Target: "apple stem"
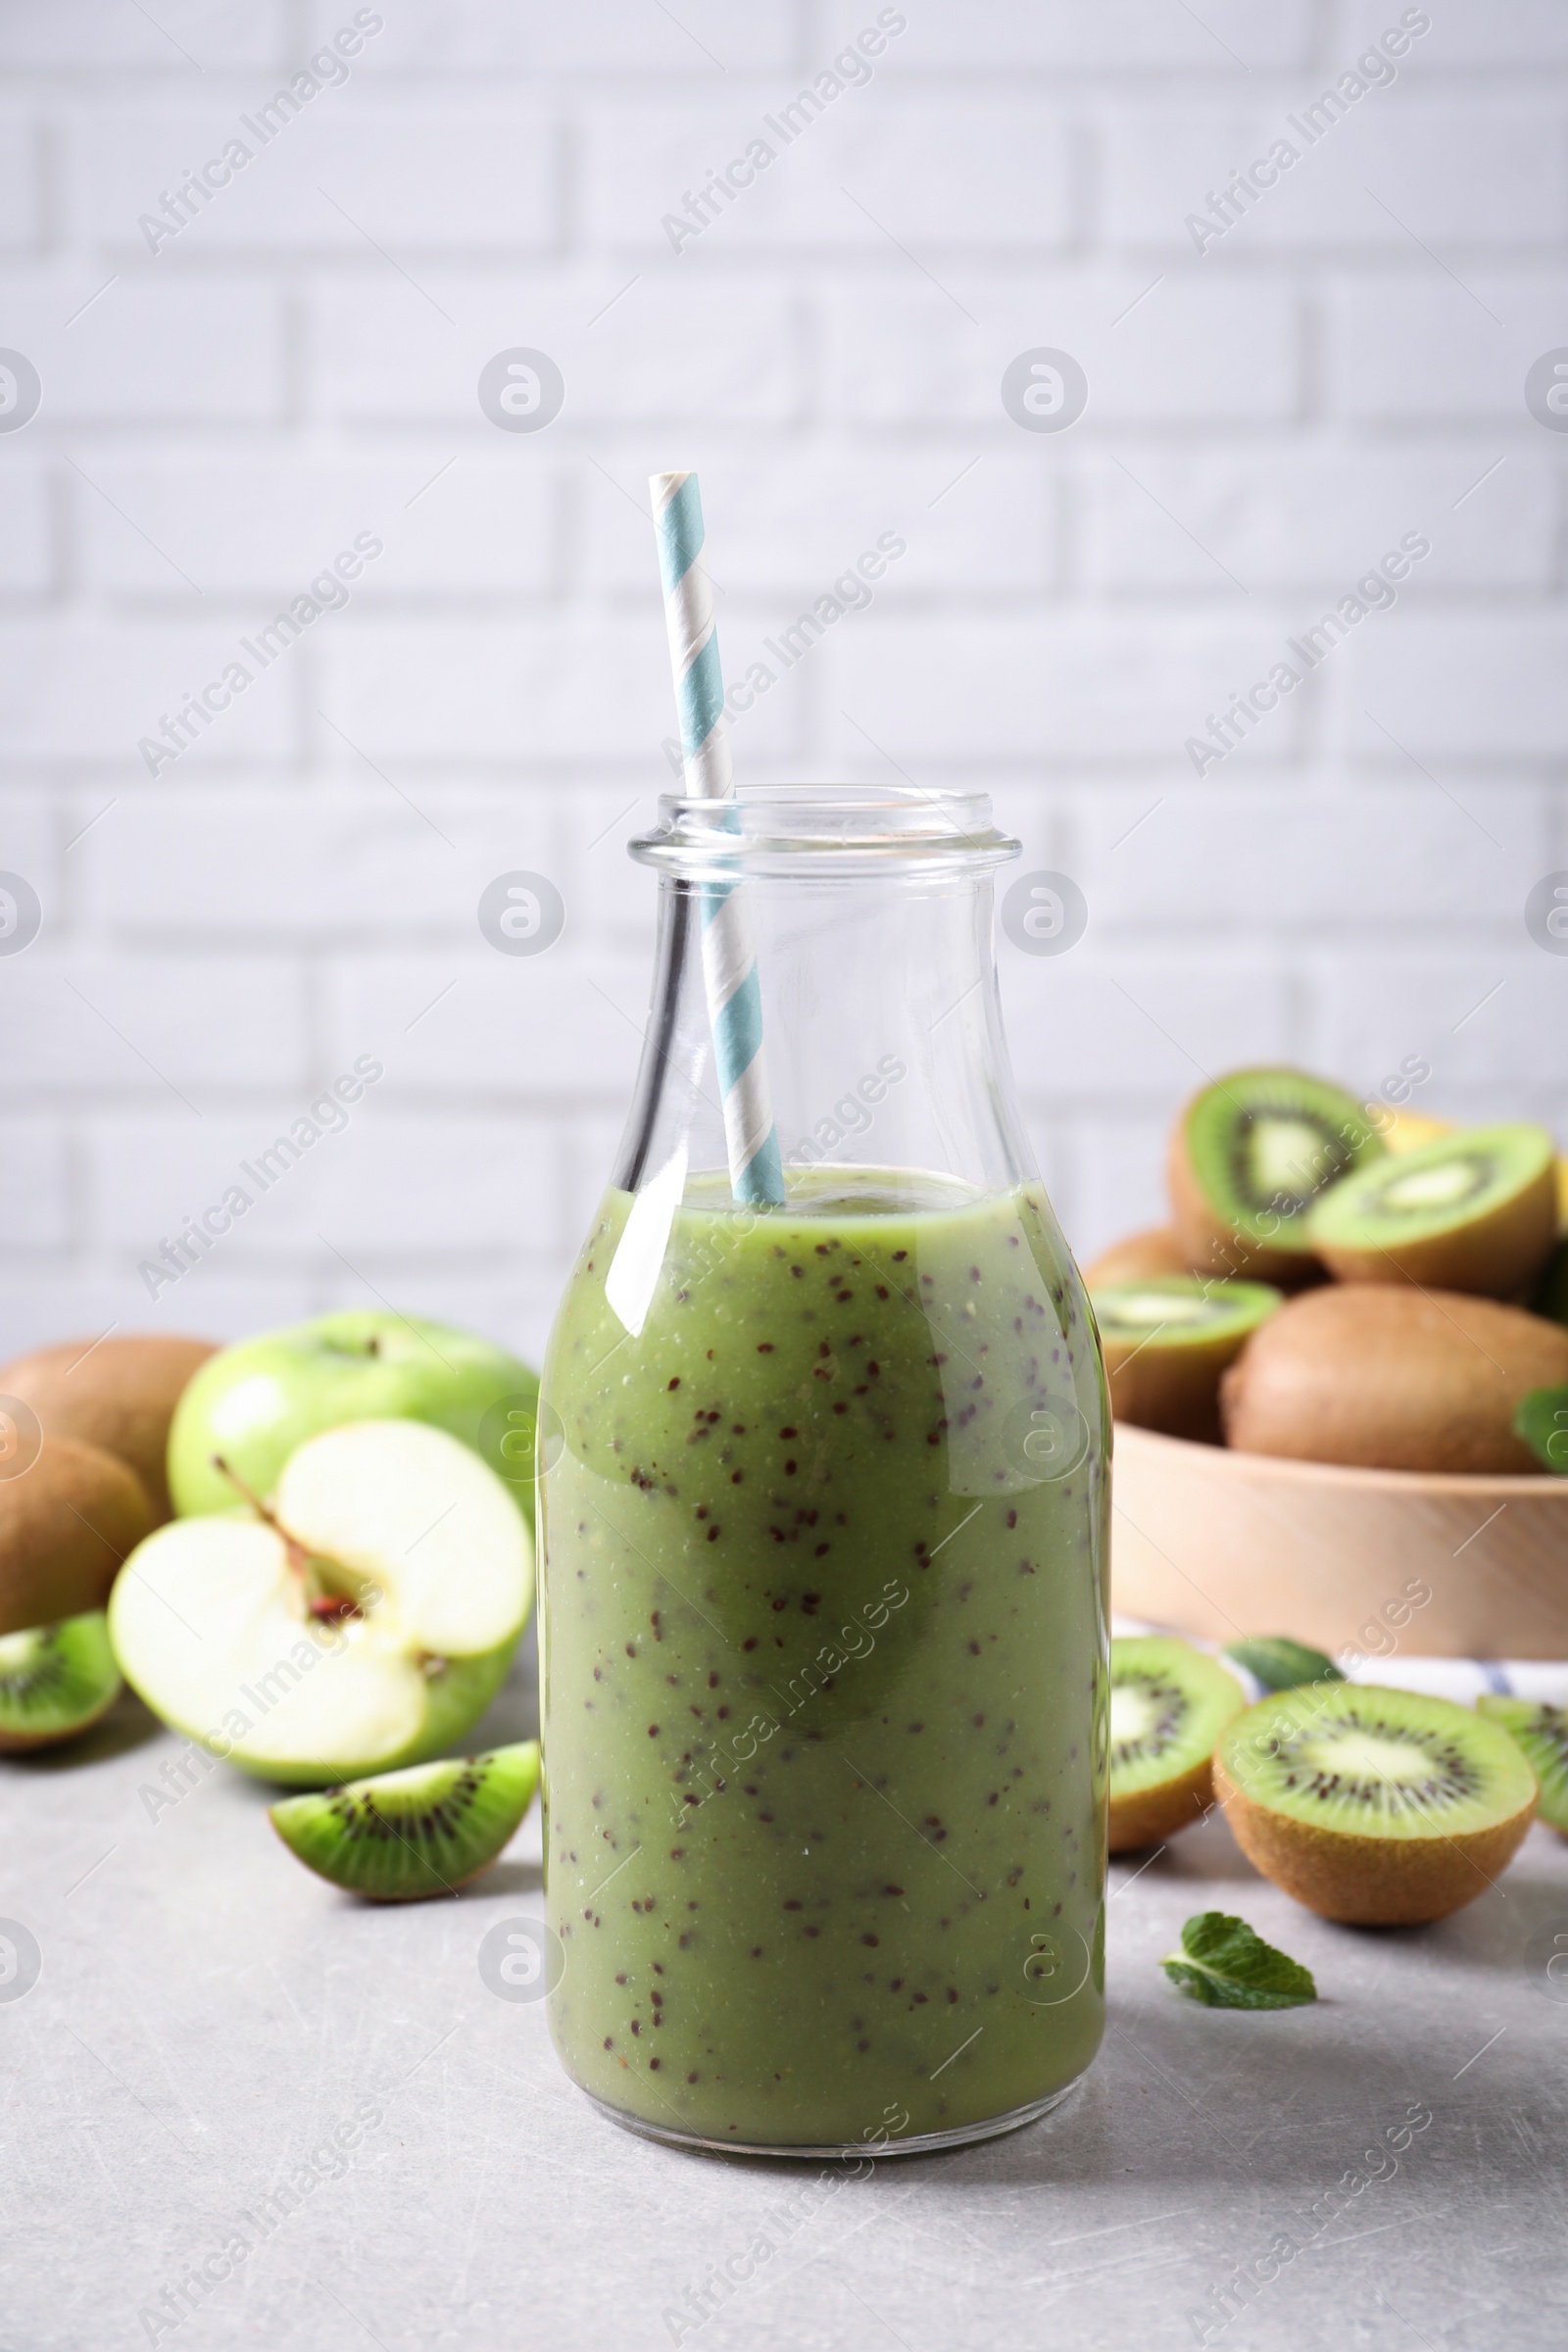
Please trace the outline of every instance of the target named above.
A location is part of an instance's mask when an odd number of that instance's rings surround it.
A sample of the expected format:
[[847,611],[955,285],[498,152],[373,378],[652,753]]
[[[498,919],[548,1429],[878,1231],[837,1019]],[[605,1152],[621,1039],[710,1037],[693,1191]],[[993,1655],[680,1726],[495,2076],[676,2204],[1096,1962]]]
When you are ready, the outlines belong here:
[[211,1457],[212,1466],[232,1486],[241,1498],[249,1504],[263,1521],[292,1544],[294,1541],[282,1528],[271,1510],[220,1453],[215,1452]]
[[306,1545],[283,1526],[270,1506],[262,1500],[220,1453],[211,1455],[212,1464],[284,1544],[290,1568],[299,1576],[307,1597],[307,1612],[312,1618],[335,1622],[362,1614],[358,1602],[350,1596],[321,1591],[318,1579],[312,1575],[313,1556]]

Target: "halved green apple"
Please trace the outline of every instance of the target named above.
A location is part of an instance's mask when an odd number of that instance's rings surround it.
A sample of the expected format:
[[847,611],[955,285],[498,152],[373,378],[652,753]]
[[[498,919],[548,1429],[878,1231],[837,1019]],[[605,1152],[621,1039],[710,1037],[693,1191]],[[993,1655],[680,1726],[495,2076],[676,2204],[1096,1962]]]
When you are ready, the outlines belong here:
[[322,1786],[438,1756],[466,1735],[499,1688],[534,1599],[533,1544],[507,1487],[470,1448],[443,1431],[415,1420],[354,1421],[310,1439],[288,1457],[271,1499],[168,1524],[137,1545],[116,1582],[109,1608],[110,1637],[124,1677],[161,1719],[250,1773],[296,1786]]

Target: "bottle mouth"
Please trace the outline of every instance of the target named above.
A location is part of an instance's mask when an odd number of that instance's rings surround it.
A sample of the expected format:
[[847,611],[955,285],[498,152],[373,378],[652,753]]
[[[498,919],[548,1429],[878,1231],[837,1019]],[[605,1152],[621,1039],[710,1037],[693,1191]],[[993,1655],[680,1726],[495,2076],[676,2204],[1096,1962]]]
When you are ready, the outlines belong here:
[[800,874],[864,877],[882,870],[973,873],[1000,865],[1019,855],[1021,844],[993,824],[990,798],[985,793],[862,784],[775,784],[754,787],[726,799],[661,798],[658,825],[629,844],[631,858],[666,873],[681,876]]

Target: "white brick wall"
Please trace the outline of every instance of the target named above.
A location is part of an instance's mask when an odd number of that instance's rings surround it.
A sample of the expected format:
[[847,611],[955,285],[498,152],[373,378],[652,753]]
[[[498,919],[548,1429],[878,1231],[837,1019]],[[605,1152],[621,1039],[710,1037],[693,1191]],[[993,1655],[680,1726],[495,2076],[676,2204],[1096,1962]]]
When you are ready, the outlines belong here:
[[[1568,966],[1529,943],[1521,908],[1538,875],[1567,861],[1564,438],[1526,413],[1524,370],[1568,338],[1568,14],[1557,0],[1447,0],[1404,57],[1201,254],[1185,221],[1401,17],[1401,0],[919,0],[871,66],[677,253],[662,221],[878,17],[873,0],[398,1],[356,57],[155,253],[138,221],[355,16],[349,0],[163,0],[154,17],[112,0],[14,0],[0,17],[0,341],[39,368],[41,412],[0,444],[0,862],[39,890],[45,931],[0,973],[0,1349],[119,1320],[230,1332],[379,1294],[538,1346],[620,1124],[647,989],[651,887],[621,850],[663,785],[671,714],[643,485],[657,465],[699,464],[731,672],[885,530],[908,542],[874,600],[758,706],[736,738],[747,775],[887,776],[868,735],[921,782],[989,781],[1032,862],[1073,872],[1092,907],[1085,940],[1050,962],[1002,948],[1008,1029],[1042,1165],[1080,1250],[1157,1213],[1163,1125],[1201,1068],[1289,1054],[1371,1087],[1415,1052],[1434,1063],[1423,1106],[1468,1116],[1533,1111],[1568,1137]],[[156,1309],[134,1265],[361,1053],[386,1076]],[[1408,530],[1433,543],[1398,596],[1201,782],[1182,743]],[[363,531],[384,542],[350,593],[154,780],[136,744]],[[479,889],[517,864],[559,879],[568,929],[537,962],[496,957],[475,931]],[[564,414],[538,437],[498,433],[474,397],[484,361],[516,343],[549,351],[567,383]],[[1034,345],[1067,348],[1089,373],[1090,408],[1066,434],[1025,434],[1001,407],[1002,369]]]

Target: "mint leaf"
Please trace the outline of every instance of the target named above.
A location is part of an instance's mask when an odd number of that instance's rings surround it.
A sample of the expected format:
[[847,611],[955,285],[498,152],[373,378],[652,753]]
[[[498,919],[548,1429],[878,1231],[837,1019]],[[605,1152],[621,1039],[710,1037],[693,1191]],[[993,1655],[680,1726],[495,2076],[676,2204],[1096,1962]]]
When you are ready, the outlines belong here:
[[1346,1680],[1342,1672],[1326,1654],[1287,1637],[1251,1637],[1227,1644],[1222,1654],[1247,1668],[1269,1692],[1314,1683]]
[[1512,1426],[1514,1433],[1529,1446],[1545,1468],[1556,1476],[1568,1476],[1568,1386],[1553,1386],[1533,1390],[1522,1399],[1513,1416]]
[[1166,1956],[1160,1964],[1177,1987],[1205,2005],[1247,2009],[1275,2009],[1314,2002],[1318,1996],[1311,1972],[1260,1938],[1252,1928],[1239,1918],[1212,1911],[1190,1918],[1182,1930],[1182,1950]]

